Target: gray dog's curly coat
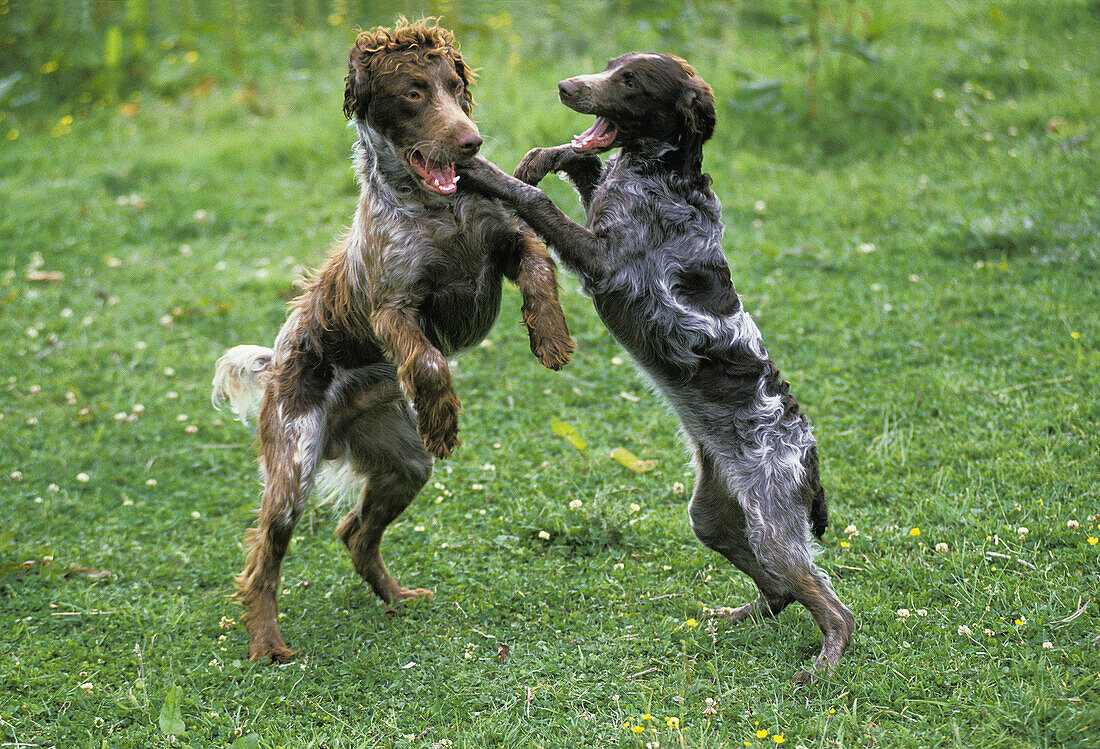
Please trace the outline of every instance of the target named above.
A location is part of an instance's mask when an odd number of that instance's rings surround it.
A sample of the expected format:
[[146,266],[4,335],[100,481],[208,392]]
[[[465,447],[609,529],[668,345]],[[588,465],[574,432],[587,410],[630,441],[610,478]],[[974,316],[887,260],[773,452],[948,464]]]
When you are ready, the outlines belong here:
[[[594,125],[567,145],[530,151],[511,178],[480,157],[461,167],[462,185],[502,199],[552,245],[563,263],[579,275],[604,323],[676,412],[695,457],[698,478],[689,509],[691,524],[699,539],[752,577],[761,592],[757,600],[724,613],[734,621],[777,614],[794,600],[806,606],[825,636],[814,669],[834,667],[851,641],[855,621],[815,562],[811,534],[821,537],[828,523],[825,496],[819,480],[815,441],[810,425],[763,346],[759,330],[735,292],[721,247],[721,206],[701,168],[702,145],[713,134],[715,112],[711,88],[681,59],[666,55],[632,53],[612,60],[605,71],[560,82],[561,102],[577,111],[598,116]],[[577,188],[587,213],[587,228],[572,223],[535,185],[549,172],[564,171]],[[596,153],[615,147],[622,149],[603,166]],[[813,672],[801,671],[795,680],[808,681]]]

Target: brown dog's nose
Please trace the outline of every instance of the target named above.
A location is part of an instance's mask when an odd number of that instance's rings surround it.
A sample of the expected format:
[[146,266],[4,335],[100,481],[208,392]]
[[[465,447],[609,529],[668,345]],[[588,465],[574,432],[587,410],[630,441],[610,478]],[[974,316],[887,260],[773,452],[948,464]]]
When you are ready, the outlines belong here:
[[580,89],[580,84],[573,79],[567,79],[559,82],[558,86],[559,90],[559,95],[562,97],[571,97],[576,95]]
[[460,135],[457,141],[456,146],[463,155],[472,157],[477,154],[483,142],[483,140],[478,132],[470,130]]

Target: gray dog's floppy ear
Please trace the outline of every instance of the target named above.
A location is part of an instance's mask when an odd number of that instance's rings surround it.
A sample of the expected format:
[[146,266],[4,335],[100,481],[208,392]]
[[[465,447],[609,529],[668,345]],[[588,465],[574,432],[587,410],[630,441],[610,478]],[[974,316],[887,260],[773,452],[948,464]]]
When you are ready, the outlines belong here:
[[676,103],[676,110],[682,119],[683,125],[680,144],[684,170],[696,168],[701,164],[703,144],[713,136],[716,119],[716,113],[713,92],[710,86],[697,75],[692,75],[684,84],[684,90]]

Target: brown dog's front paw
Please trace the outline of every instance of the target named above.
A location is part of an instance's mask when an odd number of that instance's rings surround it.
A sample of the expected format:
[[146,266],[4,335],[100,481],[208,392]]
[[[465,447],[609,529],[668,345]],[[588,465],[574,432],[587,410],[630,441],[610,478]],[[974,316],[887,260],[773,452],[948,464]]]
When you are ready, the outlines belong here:
[[559,370],[569,362],[575,349],[575,342],[570,336],[564,315],[557,301],[556,294],[548,302],[530,298],[526,301],[523,311],[524,324],[528,327],[531,350],[543,366],[555,371]]
[[575,349],[575,341],[567,334],[563,335],[559,334],[544,335],[531,331],[531,350],[543,366],[554,371],[558,371],[568,364]]
[[459,399],[452,391],[430,401],[421,402],[418,398],[416,405],[418,420],[418,429],[426,449],[437,458],[447,458],[461,443],[458,436],[458,413],[460,405]]

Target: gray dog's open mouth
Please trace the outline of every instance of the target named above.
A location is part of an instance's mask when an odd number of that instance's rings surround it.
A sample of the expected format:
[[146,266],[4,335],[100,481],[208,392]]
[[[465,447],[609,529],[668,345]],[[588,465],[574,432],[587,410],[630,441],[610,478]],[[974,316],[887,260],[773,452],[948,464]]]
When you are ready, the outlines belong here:
[[441,164],[433,163],[426,157],[418,151],[409,151],[407,158],[409,165],[420,179],[423,186],[430,191],[443,195],[452,195],[457,189],[457,177],[453,161]]
[[581,134],[574,136],[571,143],[573,150],[579,152],[590,151],[611,146],[614,142],[618,132],[616,125],[603,117],[597,117],[594,124]]

